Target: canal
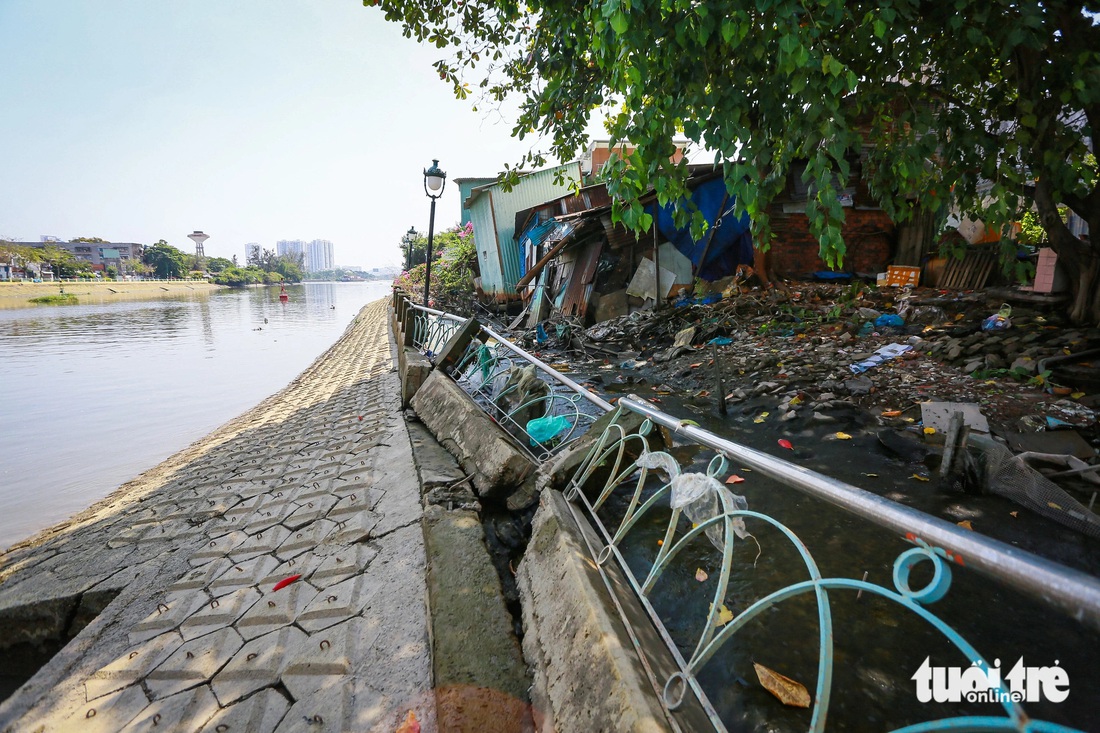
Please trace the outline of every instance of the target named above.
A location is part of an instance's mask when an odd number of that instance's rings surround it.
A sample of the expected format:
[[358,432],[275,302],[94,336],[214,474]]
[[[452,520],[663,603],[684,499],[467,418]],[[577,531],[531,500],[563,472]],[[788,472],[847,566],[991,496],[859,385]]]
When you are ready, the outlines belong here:
[[0,310],[0,508],[0,550],[84,509],[118,487],[286,386],[293,378],[336,341],[364,304],[389,294],[389,282],[360,283],[307,283],[289,287],[289,302],[279,302],[279,288],[228,289],[147,300],[64,306],[35,306]]

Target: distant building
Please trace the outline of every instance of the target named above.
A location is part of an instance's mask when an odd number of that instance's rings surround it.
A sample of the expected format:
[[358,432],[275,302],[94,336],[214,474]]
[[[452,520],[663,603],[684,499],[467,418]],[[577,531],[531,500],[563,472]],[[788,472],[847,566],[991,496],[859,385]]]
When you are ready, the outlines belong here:
[[332,242],[320,239],[311,241],[306,247],[304,263],[305,271],[311,273],[335,270],[334,248]]
[[43,238],[38,242],[15,242],[14,244],[30,247],[41,248],[49,245],[72,253],[76,258],[89,263],[93,271],[104,271],[107,267],[114,266],[117,270],[122,271],[128,261],[133,260],[141,261],[144,250],[144,245],[135,243],[81,242],[64,242],[56,238]]
[[306,251],[306,242],[299,240],[279,240],[276,245],[276,254],[279,256],[301,256],[304,262]]

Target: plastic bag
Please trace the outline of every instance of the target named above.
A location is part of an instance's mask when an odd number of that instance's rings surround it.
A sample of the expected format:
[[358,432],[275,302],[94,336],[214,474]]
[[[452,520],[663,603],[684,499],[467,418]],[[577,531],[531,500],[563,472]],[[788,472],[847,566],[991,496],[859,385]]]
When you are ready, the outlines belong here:
[[[695,526],[726,513],[721,497],[724,495],[731,510],[748,510],[747,500],[742,496],[734,494],[714,478],[700,473],[689,473],[680,475],[673,479],[671,504],[673,508],[680,508]],[[704,531],[711,543],[720,551],[725,550],[724,523],[715,523]],[[742,517],[732,517],[730,521],[732,530],[737,537],[743,539],[749,536]]]
[[1011,327],[1011,322],[1010,317],[1012,308],[1007,304],[1003,304],[998,312],[985,319],[982,323],[981,329],[985,331],[1006,329]]
[[532,447],[537,443],[545,445],[563,432],[573,427],[571,422],[565,415],[556,415],[537,418],[529,421],[526,425],[526,432],[530,436]]
[[902,327],[906,324],[904,320],[901,316],[894,314],[884,314],[874,320],[874,325],[876,328],[891,327]]
[[635,462],[638,467],[651,470],[656,469],[662,470],[668,475],[670,480],[680,475],[680,466],[670,454],[663,452],[646,452],[641,454]]

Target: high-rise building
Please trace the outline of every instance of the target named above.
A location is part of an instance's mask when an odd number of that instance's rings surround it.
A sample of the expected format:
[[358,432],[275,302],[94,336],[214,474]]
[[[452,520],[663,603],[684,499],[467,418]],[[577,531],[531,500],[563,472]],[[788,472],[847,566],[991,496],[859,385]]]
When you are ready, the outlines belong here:
[[335,269],[334,248],[332,242],[325,240],[314,240],[306,246],[305,267],[305,271],[312,273],[320,272]]
[[299,240],[279,240],[276,245],[276,254],[279,256],[302,256],[303,260],[305,258],[306,242]]

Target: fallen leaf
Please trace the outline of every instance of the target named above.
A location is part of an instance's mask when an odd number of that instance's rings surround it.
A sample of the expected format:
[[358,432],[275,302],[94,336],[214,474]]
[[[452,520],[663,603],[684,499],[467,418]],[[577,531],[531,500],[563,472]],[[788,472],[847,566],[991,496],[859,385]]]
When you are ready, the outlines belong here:
[[703,365],[702,364],[701,362],[699,363],[695,363],[690,365],[690,368],[694,369],[699,367]]
[[1048,507],[1049,507],[1056,510],[1062,510],[1061,506],[1053,502],[1048,501]]
[[755,418],[753,422],[757,424],[763,423],[765,422],[765,418],[759,416]]
[[902,414],[900,410],[888,410],[881,413],[883,417],[887,417],[891,418],[894,417],[898,417]]
[[778,439],[778,445],[783,448],[790,450],[793,450],[793,445],[789,440],[785,439]]
[[1013,518],[1017,518],[1018,516],[1018,511],[1013,511],[1009,513]]
[[[734,619],[734,614],[727,608],[725,604],[720,604],[719,609],[719,613],[715,621],[715,626],[724,626]],[[713,604],[710,604],[710,609],[713,609]]]
[[729,484],[735,484],[740,483],[745,481],[744,478],[735,474],[731,474],[724,483]]
[[696,395],[701,398],[709,396],[710,392],[707,390],[703,390]]
[[927,482],[930,480],[928,477],[924,476],[914,473],[910,478],[912,478],[920,481]]
[[688,426],[688,425],[692,426],[699,427],[699,423],[695,421],[689,419],[685,419],[680,421],[680,426]]
[[744,467],[740,467],[740,470],[744,472],[752,472],[752,469],[750,468]]
[[802,403],[802,399],[796,395],[787,403],[791,406],[796,406]]
[[968,530],[973,531],[973,528],[970,520],[966,520],[958,522],[956,525]]
[[924,427],[922,432],[926,435],[931,435],[936,433],[937,432],[935,428],[931,427]]
[[811,698],[806,688],[801,684],[773,670],[754,662],[754,668],[761,685],[784,704],[790,706],[808,708],[811,703]]
[[421,727],[415,715],[414,711],[410,710],[401,725],[396,729],[395,733],[420,733]]
[[851,440],[852,436],[846,433],[842,432],[838,432],[834,434],[837,440]]
[[1081,391],[1077,391],[1070,394],[1070,397],[1076,400],[1077,399],[1081,399],[1079,398],[1084,397],[1086,393]]
[[707,580],[709,576],[703,569],[699,568],[698,567],[695,575],[695,579],[699,582],[703,582]]
[[955,317],[956,322],[957,321],[961,320],[965,317],[965,313],[958,313]]
[[878,474],[874,473],[862,473],[861,475],[868,477],[878,477]]

